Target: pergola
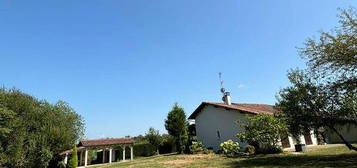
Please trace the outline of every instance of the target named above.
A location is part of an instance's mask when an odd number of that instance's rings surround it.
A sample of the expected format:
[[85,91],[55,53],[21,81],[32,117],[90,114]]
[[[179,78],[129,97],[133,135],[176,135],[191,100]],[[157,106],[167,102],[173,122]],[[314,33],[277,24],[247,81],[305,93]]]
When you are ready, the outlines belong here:
[[[123,156],[122,161],[126,161],[125,154],[126,151],[125,148],[128,147],[130,148],[130,159],[133,160],[133,148],[134,140],[131,138],[113,138],[111,139],[107,139],[87,140],[81,140],[77,146],[77,151],[79,154],[78,162],[78,166],[84,166],[84,167],[88,166],[88,150],[95,150],[102,153],[102,163],[111,163],[116,160],[114,160],[115,154],[115,150],[112,150],[119,146],[123,149]],[[71,153],[73,149],[69,149],[59,154],[64,157],[64,163],[67,164],[68,160],[68,155],[71,154]],[[107,159],[107,154],[109,151],[108,157]]]

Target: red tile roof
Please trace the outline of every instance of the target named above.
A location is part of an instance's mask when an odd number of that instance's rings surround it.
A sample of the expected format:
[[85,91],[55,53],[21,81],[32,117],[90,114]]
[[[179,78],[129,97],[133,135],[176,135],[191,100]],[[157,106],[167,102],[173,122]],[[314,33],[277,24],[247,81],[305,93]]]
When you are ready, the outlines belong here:
[[202,102],[200,106],[189,116],[189,119],[195,119],[198,113],[207,105],[211,105],[217,107],[225,108],[231,110],[235,110],[248,113],[257,114],[272,114],[277,111],[273,106],[264,104],[255,104],[237,103],[233,103],[230,105],[224,103],[212,102]]
[[[130,138],[113,138],[109,139],[105,139],[87,140],[81,140],[77,146],[77,150],[79,151],[84,150],[91,147],[108,146],[112,145],[127,144],[132,144],[135,142],[134,139]],[[71,149],[64,151],[59,154],[60,155],[62,155],[67,154],[72,152],[72,149]]]
[[130,138],[114,138],[110,139],[105,139],[89,140],[82,140],[80,141],[79,146],[89,147],[102,146],[110,145],[125,144],[130,144],[134,143],[134,139]]

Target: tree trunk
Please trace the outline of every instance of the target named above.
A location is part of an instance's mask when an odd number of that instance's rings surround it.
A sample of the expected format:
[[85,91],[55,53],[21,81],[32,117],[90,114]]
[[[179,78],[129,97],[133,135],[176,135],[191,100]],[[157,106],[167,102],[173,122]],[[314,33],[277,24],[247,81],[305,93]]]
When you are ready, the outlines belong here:
[[339,133],[337,129],[333,126],[329,126],[329,128],[331,128],[339,137],[350,150],[352,150],[357,151],[357,147],[354,147],[352,144],[345,140],[343,136],[341,136],[343,135]]

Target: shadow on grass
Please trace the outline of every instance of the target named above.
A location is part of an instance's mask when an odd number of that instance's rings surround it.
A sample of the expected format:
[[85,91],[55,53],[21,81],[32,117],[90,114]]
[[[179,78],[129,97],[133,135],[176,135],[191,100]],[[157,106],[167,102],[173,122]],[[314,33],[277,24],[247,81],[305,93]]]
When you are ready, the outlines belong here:
[[265,168],[274,167],[312,167],[316,168],[331,167],[357,167],[357,153],[353,153],[351,154],[329,155],[288,155],[268,156],[264,156],[255,158],[251,158],[237,161],[229,164],[230,167],[240,168],[241,167],[267,167]]

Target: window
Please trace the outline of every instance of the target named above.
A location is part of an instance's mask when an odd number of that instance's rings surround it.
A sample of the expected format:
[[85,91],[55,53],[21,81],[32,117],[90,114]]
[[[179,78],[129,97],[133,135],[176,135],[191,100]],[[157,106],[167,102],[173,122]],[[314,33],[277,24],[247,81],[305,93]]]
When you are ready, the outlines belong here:
[[217,131],[217,138],[220,139],[221,137],[220,131],[218,129]]

